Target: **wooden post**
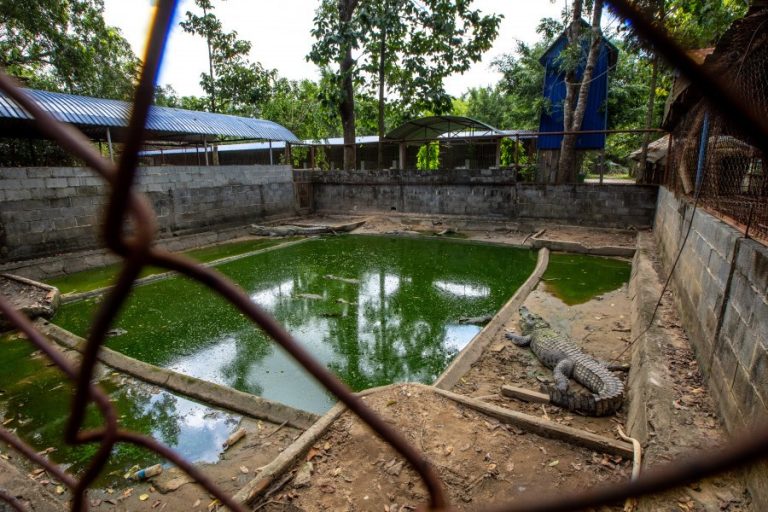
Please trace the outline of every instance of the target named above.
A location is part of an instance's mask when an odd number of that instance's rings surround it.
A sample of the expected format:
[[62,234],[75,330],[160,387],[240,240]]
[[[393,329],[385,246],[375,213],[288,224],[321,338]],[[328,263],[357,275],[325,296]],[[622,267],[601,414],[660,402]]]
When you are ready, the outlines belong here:
[[401,142],[399,145],[399,169],[401,170],[405,170],[406,166],[406,159],[407,155],[406,151],[407,147],[405,143]]
[[205,166],[209,166],[208,154],[208,150],[207,141],[206,137],[204,135],[203,140],[204,152],[205,162]]
[[291,145],[290,143],[286,141],[285,146],[284,154],[285,160],[287,165],[293,165],[292,163],[291,150]]
[[315,169],[315,146],[311,144],[309,152],[310,163],[310,167],[311,169]]
[[113,148],[110,129],[108,128],[107,127],[106,132],[108,146],[110,158],[111,161],[114,162],[114,157]]
[[495,164],[497,168],[501,168],[501,146],[502,138],[498,138],[496,143],[495,154]]
[[212,144],[212,165],[217,166],[219,165],[219,161],[218,144]]

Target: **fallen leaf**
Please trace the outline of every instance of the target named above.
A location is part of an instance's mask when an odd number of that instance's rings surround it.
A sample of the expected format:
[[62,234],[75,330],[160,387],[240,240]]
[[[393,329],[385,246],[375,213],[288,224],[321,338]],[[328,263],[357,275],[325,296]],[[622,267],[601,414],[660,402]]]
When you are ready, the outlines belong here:
[[149,494],[142,494],[139,496],[139,500],[141,501],[145,501],[149,499]]
[[559,460],[554,460],[548,464],[548,467],[553,467],[558,465],[559,464]]
[[240,472],[244,474],[248,474],[250,469],[245,466],[240,466]]
[[64,493],[65,491],[64,487],[60,485],[56,487],[55,491],[57,495],[60,495]]
[[305,461],[310,461],[316,457],[320,452],[317,448],[313,447],[308,451]]

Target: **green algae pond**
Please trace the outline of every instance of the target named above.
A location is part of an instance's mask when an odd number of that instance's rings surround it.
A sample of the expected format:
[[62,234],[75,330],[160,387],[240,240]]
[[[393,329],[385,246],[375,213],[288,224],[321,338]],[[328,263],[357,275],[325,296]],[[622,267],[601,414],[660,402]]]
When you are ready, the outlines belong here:
[[[494,314],[532,272],[538,255],[528,250],[464,241],[352,235],[310,240],[221,265],[216,268],[239,284],[255,301],[276,316],[307,349],[355,390],[402,381],[432,382],[482,327],[478,324],[463,324],[460,319]],[[109,339],[108,345],[131,357],[318,413],[326,411],[335,401],[287,355],[229,305],[196,283],[177,277],[136,288],[115,326],[127,332]],[[75,472],[83,469],[96,447],[72,447],[63,443],[62,434],[69,410],[71,387],[64,383],[60,373],[25,340],[11,334],[0,339],[0,420],[39,450],[56,447],[51,457]],[[113,373],[100,381],[118,409],[123,426],[157,438],[193,462],[215,462],[221,454],[221,443],[236,427],[241,418]],[[552,254],[544,281],[547,290],[572,306],[622,286],[628,279],[630,266],[626,261],[571,254]],[[122,474],[136,464],[143,467],[162,461],[157,455],[122,443],[117,447],[101,480],[104,485],[125,485]],[[53,322],[84,337],[100,298],[63,305]],[[90,409],[88,426],[99,425],[99,414]],[[222,255],[238,254],[227,247]],[[85,277],[78,286],[89,286]],[[208,255],[221,257],[221,251]]]
[[[268,310],[318,359],[355,390],[404,381],[433,382],[453,358],[480,330],[482,325],[462,324],[459,319],[494,314],[534,270],[536,252],[502,246],[458,241],[353,235],[311,240],[221,265],[216,268],[240,285],[255,302]],[[109,339],[108,346],[137,359],[316,413],[326,412],[336,401],[287,355],[226,302],[203,287],[184,278],[175,278],[136,288],[114,327],[126,333]],[[53,322],[84,337],[98,303],[97,299],[63,305]]]
[[[12,334],[0,337],[0,423],[40,451],[50,450],[49,457],[73,473],[83,470],[99,445],[72,446],[64,442],[63,433],[71,404],[73,389],[58,370],[25,339]],[[208,407],[156,388],[148,386],[115,374],[103,376],[99,382],[117,409],[122,427],[151,436],[181,453],[192,462],[216,462],[222,451],[221,444],[237,426],[240,420],[239,416]],[[98,481],[105,485],[122,485],[126,482],[123,477],[125,471],[136,464],[143,467],[162,461],[156,454],[129,444],[119,443],[114,449],[106,469]],[[86,426],[92,428],[102,425],[99,413],[91,406],[88,410]]]
[[617,289],[628,282],[631,272],[631,265],[628,261],[612,258],[566,253],[554,253],[550,255],[548,266],[542,278],[548,292],[557,297],[569,306],[585,303],[595,297]]
[[[106,287],[113,284],[121,268],[121,264],[116,263],[110,265],[73,273],[49,279],[46,283],[58,288],[62,294],[81,293]],[[268,248],[280,244],[299,239],[297,236],[292,238],[270,239],[252,239],[226,243],[218,245],[185,251],[183,254],[202,263],[206,263],[225,258]],[[142,270],[140,277],[145,277],[165,272],[165,269],[149,266]]]

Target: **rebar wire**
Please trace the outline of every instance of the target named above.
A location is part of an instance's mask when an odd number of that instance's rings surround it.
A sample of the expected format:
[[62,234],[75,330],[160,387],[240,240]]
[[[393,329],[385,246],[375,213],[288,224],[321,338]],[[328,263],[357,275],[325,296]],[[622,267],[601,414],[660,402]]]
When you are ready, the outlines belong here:
[[[149,263],[177,271],[200,282],[228,300],[290,353],[301,364],[409,462],[421,476],[430,494],[430,510],[448,510],[448,504],[436,473],[423,454],[416,450],[398,433],[369,408],[327,369],[302,348],[282,326],[255,304],[235,285],[216,272],[185,258],[151,247],[156,234],[154,213],[146,199],[134,191],[137,156],[153,94],[154,84],[176,4],[174,0],[158,1],[141,81],[136,93],[128,143],[120,161],[120,170],[98,153],[81,133],[44,112],[7,76],[0,74],[0,89],[32,115],[38,128],[101,175],[112,187],[104,234],[108,247],[124,258],[124,265],[116,286],[105,301],[94,324],[80,368],[76,368],[21,314],[0,297],[0,311],[72,381],[78,384],[68,427],[68,441],[72,443],[100,443],[99,453],[79,480],[67,474],[49,460],[39,455],[8,431],[0,429],[0,438],[35,463],[43,467],[73,491],[72,510],[86,510],[85,490],[106,461],[106,456],[116,442],[127,442],[152,450],[181,468],[223,504],[233,510],[244,510],[195,466],[152,438],[119,429],[116,423],[114,406],[104,392],[91,381],[98,351],[104,340],[104,335],[122,306],[140,269]],[[582,509],[608,504],[629,497],[655,493],[755,461],[768,455],[768,431],[764,429],[747,436],[719,451],[695,456],[648,472],[637,481],[527,502],[491,507],[491,511],[552,511]],[[763,152],[768,145],[768,123],[754,113],[733,89],[691,61],[673,40],[625,0],[613,0],[611,4],[617,13],[632,22],[639,35],[697,85],[723,114],[749,133],[756,134]],[[83,432],[81,412],[90,401],[95,402],[105,419],[105,427]],[[18,511],[24,506],[13,496],[0,488],[0,498]],[[133,232],[127,235],[123,228],[127,219],[133,221]]]

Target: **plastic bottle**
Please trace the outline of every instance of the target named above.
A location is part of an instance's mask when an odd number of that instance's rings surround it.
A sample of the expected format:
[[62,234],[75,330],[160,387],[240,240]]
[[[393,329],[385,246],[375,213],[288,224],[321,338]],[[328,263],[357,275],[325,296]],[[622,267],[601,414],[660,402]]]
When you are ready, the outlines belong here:
[[133,476],[135,480],[143,480],[160,474],[163,472],[163,468],[161,464],[157,464],[152,466],[136,471]]
[[225,450],[229,448],[241,439],[246,435],[246,431],[244,428],[240,428],[229,436],[223,444]]

